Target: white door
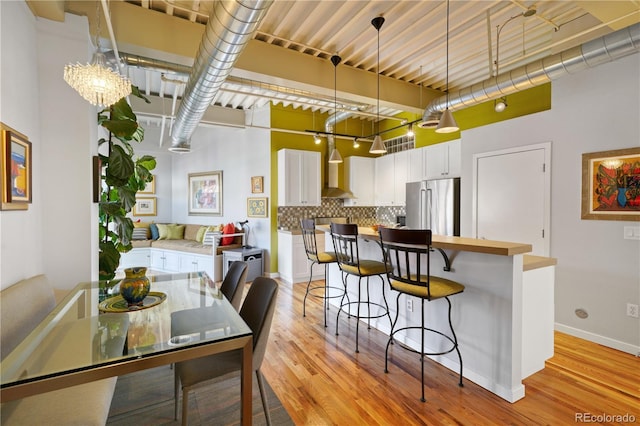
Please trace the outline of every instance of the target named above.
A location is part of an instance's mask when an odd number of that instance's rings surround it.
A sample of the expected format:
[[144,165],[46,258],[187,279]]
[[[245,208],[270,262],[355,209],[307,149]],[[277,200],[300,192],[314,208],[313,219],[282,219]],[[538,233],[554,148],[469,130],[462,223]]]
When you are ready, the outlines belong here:
[[528,147],[522,147],[510,150],[474,155],[474,165],[476,181],[474,187],[475,223],[475,238],[533,244],[532,255],[549,256],[550,181],[549,176],[550,143]]

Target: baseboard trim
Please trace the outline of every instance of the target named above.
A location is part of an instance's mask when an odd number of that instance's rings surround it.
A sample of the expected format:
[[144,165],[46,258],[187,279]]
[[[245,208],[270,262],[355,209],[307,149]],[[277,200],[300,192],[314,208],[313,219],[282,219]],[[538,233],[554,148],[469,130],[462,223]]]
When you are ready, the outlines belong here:
[[618,350],[637,356],[640,355],[640,346],[635,345],[624,342],[597,334],[555,322],[555,330],[561,332],[589,341],[596,343]]

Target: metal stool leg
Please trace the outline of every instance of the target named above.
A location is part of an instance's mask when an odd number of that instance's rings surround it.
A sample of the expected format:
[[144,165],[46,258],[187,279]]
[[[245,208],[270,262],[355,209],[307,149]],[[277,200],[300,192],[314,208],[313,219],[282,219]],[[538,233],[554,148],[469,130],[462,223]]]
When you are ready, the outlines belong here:
[[361,296],[361,277],[358,277],[358,293],[357,312],[356,333],[356,348],[355,352],[359,354],[358,340],[359,332],[360,312],[360,308],[361,302],[360,304]]
[[303,300],[303,317],[306,317],[306,301],[310,291],[310,286],[312,279],[313,273],[312,275],[313,267],[316,262],[312,262],[310,268],[310,274],[309,279],[306,290],[305,296]]
[[396,300],[396,315],[395,319],[392,324],[388,342],[387,343],[385,353],[385,373],[388,373],[388,353],[390,344],[392,344],[393,340],[395,326],[396,326],[399,316],[399,299],[402,294],[403,293],[398,293]]
[[451,303],[448,297],[445,297],[448,303],[448,315],[449,323],[453,338],[454,342],[454,346],[459,358],[460,365],[459,382],[459,386],[462,387],[464,386],[462,379],[463,375],[463,364],[460,351],[458,346],[457,337],[453,328],[451,317],[451,313],[452,307]]

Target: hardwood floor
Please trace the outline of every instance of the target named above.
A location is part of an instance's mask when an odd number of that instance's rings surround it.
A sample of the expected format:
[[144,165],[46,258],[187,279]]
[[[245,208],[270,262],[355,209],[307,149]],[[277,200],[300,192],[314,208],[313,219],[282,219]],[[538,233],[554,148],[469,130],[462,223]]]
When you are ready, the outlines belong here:
[[[323,327],[321,299],[307,298],[307,317],[302,317],[302,300],[306,283],[291,285],[280,281],[278,304],[262,369],[264,375],[294,422],[300,425],[399,425],[423,424],[432,425],[450,424],[473,425],[507,424],[514,425],[550,425],[573,424],[590,416],[634,416],[635,422],[640,423],[640,358],[560,333],[556,333],[555,354],[544,370],[525,379],[526,397],[512,404],[465,379],[463,388],[458,387],[455,373],[430,360],[425,363],[426,403],[420,402],[420,363],[416,355],[400,348],[393,350],[388,374],[384,373],[384,351],[388,336],[376,330],[360,327],[360,354],[355,353],[355,320],[341,316],[340,335],[335,337],[335,307],[328,313],[328,329]],[[623,423],[624,418],[609,417],[595,424]]]

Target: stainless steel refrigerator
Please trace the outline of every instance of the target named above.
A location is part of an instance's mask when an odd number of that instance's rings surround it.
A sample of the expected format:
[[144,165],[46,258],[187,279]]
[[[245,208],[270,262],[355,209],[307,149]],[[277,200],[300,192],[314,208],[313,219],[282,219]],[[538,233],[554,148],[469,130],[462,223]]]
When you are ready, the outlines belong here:
[[406,184],[406,227],[412,229],[431,229],[434,235],[460,236],[460,178],[448,178],[446,179],[427,180],[418,182],[410,182]]

